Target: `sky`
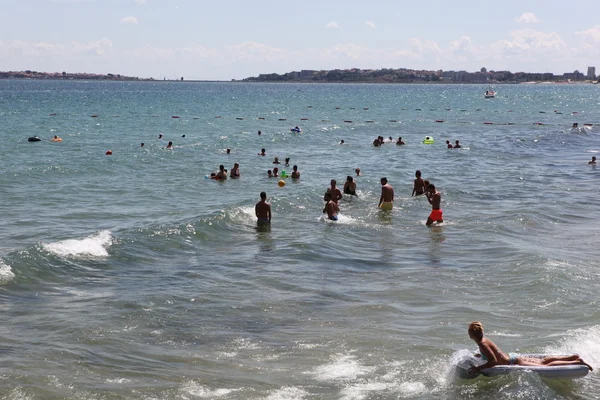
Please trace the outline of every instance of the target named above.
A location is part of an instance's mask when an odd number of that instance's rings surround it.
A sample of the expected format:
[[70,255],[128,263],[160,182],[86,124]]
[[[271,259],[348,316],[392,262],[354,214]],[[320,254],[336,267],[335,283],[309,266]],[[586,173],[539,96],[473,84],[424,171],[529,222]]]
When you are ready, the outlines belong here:
[[344,0],[16,0],[0,0],[0,71],[21,71],[110,73],[156,79],[217,80],[242,79],[264,73],[282,73],[304,69],[321,70],[356,68],[368,69],[397,68],[476,71],[480,69],[562,73],[577,70],[587,74],[587,66],[596,66],[600,72],[600,21],[597,17],[598,3],[590,0],[557,1],[509,0],[416,1]]

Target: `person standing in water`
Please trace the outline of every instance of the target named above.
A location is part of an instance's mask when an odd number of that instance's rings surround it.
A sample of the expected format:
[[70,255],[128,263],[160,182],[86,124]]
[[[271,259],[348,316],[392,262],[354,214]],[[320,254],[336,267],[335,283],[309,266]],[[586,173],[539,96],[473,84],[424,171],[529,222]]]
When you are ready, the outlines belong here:
[[427,197],[429,202],[432,206],[432,210],[427,220],[426,225],[430,226],[434,221],[438,223],[443,223],[443,213],[441,207],[440,208],[441,202],[441,194],[435,189],[435,185],[430,183],[427,187]]
[[227,180],[227,172],[224,168],[224,165],[220,165],[219,168],[219,170],[216,175],[216,179],[222,181]]
[[300,177],[300,171],[299,173],[297,165],[296,165],[293,166],[293,171],[291,175],[291,178],[294,179],[299,179]]
[[329,192],[331,201],[335,202],[337,204],[339,200],[343,198],[342,192],[340,190],[336,185],[337,184],[336,180],[331,180],[330,184],[331,184],[330,188],[328,188],[327,192],[328,194]]
[[412,196],[418,196],[424,194],[426,189],[424,181],[421,177],[421,171],[417,170],[415,174],[416,178],[414,181]]
[[260,192],[260,201],[256,203],[255,208],[255,214],[257,218],[257,224],[270,224],[272,215],[271,214],[271,205],[266,202],[267,198],[266,192]]
[[327,213],[328,217],[329,220],[336,221],[338,220],[339,207],[338,204],[331,199],[331,195],[329,191],[325,194],[324,199],[326,202],[325,206],[323,210],[323,213]]
[[468,335],[478,345],[480,353],[479,355],[486,363],[469,369],[469,374],[474,375],[479,374],[482,370],[499,365],[543,366],[586,365],[592,372],[593,368],[585,362],[576,354],[568,356],[550,356],[542,358],[532,358],[526,357],[513,353],[505,353],[492,341],[484,336],[484,331],[482,323],[478,321],[474,321],[469,324],[468,331]]
[[233,178],[239,178],[240,176],[239,165],[240,164],[236,162],[230,172],[230,177]]
[[394,195],[394,191],[392,187],[388,182],[386,177],[382,177],[380,182],[382,186],[381,190],[381,194],[378,207],[383,210],[392,210],[393,208]]
[[347,176],[347,179],[344,185],[343,189],[343,193],[346,194],[350,195],[357,196],[356,191],[356,184],[354,181],[352,176]]

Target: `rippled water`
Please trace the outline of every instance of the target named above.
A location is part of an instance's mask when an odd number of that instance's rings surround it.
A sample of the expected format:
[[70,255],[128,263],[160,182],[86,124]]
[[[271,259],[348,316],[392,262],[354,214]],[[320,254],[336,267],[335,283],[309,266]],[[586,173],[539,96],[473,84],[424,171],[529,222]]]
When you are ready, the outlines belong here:
[[[373,399],[392,398],[439,399],[596,398],[600,388],[597,372],[575,381],[551,380],[528,374],[462,382],[451,374],[458,356],[476,348],[465,332],[469,321],[482,320],[488,336],[506,351],[564,353],[576,352],[598,369],[600,362],[598,170],[586,162],[600,150],[600,88],[596,85],[499,85],[497,99],[483,99],[484,86],[471,85],[317,85],[0,81],[0,136],[4,150],[0,159],[0,399],[66,398],[77,399],[250,399]],[[364,174],[357,178],[358,198],[342,200],[340,222],[328,222],[322,218],[322,196],[332,178],[341,184],[359,166]],[[426,199],[410,197],[416,169],[441,190],[445,224],[428,228],[424,225],[430,209]],[[275,156],[298,165],[302,178],[281,188],[265,175]],[[256,230],[253,206],[264,189],[274,207],[271,231]],[[386,175],[397,195],[392,213],[378,211],[381,177]],[[204,178],[222,164],[229,168],[239,161],[242,178],[221,183]],[[403,138],[407,146],[371,146],[376,136]],[[459,139],[464,148],[447,150],[444,141]],[[424,136],[434,136],[436,144],[422,145]],[[300,124],[302,134],[291,134],[289,128]],[[26,138],[36,135],[44,140],[31,144]],[[55,134],[63,138],[62,144],[48,141]],[[173,151],[164,149],[169,140],[175,142]],[[264,147],[267,157],[256,155]]]

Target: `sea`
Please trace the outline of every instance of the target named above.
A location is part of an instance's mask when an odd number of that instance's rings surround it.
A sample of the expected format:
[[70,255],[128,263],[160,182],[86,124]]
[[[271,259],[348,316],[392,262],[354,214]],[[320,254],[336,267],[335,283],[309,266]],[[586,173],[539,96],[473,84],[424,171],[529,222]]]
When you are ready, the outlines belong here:
[[[408,84],[297,84],[218,82],[124,82],[0,80],[0,399],[182,399],[600,399],[600,169],[587,163],[600,152],[600,85],[571,84],[496,85],[497,97],[484,99],[488,85]],[[596,369],[584,378],[573,380],[543,378],[531,372],[467,380],[456,377],[456,361],[478,349],[466,332],[469,322],[482,321],[486,335],[508,353],[578,354]],[[340,187],[350,175],[357,184],[357,195],[341,199],[339,221],[323,218],[323,195],[334,178]],[[432,208],[424,196],[411,197],[416,170],[442,194],[443,224],[424,225]],[[264,190],[272,207],[271,227],[257,227],[254,206]],[[386,177],[396,192],[393,211],[378,210],[382,177]],[[222,164],[228,171],[237,161],[242,176],[221,182],[206,178]],[[300,180],[269,178],[266,171],[277,167],[289,174],[294,164],[301,173]],[[447,149],[446,141],[460,141],[461,149]],[[371,144],[379,135],[387,139],[380,148]],[[436,142],[424,145],[427,135]],[[399,136],[407,145],[395,145]]]

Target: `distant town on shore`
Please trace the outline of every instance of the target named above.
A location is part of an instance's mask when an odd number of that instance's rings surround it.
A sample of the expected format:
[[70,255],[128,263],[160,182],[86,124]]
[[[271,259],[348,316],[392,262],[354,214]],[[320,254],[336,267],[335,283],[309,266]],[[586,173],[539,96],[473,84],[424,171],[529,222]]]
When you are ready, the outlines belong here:
[[[577,70],[559,75],[551,73],[536,73],[487,70],[485,67],[476,72],[458,71],[400,69],[363,69],[305,70],[288,72],[283,74],[272,73],[268,74],[261,74],[257,77],[250,77],[240,80],[232,79],[231,82],[270,82],[323,83],[480,83],[600,83],[600,77],[596,76],[595,67],[589,66],[586,74]],[[182,77],[178,79],[166,79],[142,78],[110,73],[105,74],[87,73],[52,72],[41,72],[30,70],[23,71],[0,71],[0,79],[36,79],[59,80],[96,80],[119,81],[166,81],[211,82],[210,80],[186,80]]]
[[396,69],[362,69],[308,70],[294,71],[283,74],[271,73],[242,79],[246,82],[331,82],[376,83],[425,83],[429,82],[448,83],[509,83],[542,82],[567,83],[572,82],[587,82],[598,83],[596,74],[595,67],[588,67],[587,74],[577,71],[556,75],[552,73],[537,73],[502,71],[495,71],[482,68],[478,72],[456,71],[445,71],[441,70],[433,71],[428,70]]

